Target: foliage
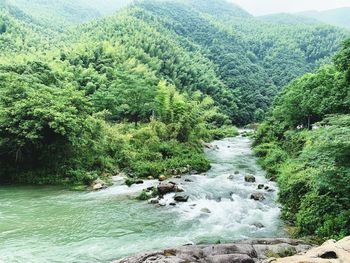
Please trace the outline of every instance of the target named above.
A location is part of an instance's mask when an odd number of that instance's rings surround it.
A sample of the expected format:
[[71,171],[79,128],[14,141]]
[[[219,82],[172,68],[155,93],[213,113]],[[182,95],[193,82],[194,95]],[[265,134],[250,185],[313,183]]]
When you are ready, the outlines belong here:
[[290,84],[277,100],[270,116],[260,127],[257,133],[255,145],[255,154],[260,157],[260,161],[270,174],[276,175],[280,187],[279,198],[283,206],[282,214],[284,218],[295,223],[300,235],[316,235],[322,238],[341,238],[349,234],[350,189],[348,185],[350,178],[350,118],[349,89],[347,60],[349,45],[349,41],[345,41],[342,51],[335,57],[335,65],[325,66],[315,73],[306,75]]

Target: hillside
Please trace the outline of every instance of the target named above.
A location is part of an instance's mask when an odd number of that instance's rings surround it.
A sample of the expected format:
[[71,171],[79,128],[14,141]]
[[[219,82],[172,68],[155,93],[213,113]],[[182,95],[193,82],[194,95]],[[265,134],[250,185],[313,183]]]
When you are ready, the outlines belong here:
[[[261,119],[265,110],[269,107],[275,94],[291,80],[314,69],[329,58],[339,47],[340,43],[348,33],[334,27],[300,21],[297,25],[293,24],[266,21],[253,17],[235,5],[228,4],[229,8],[225,7],[225,13],[220,17],[218,7],[227,5],[225,1],[219,2],[212,6],[212,2],[204,1],[144,1],[134,5],[122,14],[113,18],[108,18],[86,26],[80,31],[95,42],[114,40],[120,42],[117,38],[124,38],[124,44],[128,42],[128,48],[135,47],[165,65],[159,71],[162,77],[170,78],[180,89],[199,90],[211,95],[226,113],[233,119],[234,123],[242,124]],[[184,81],[178,77],[187,72],[175,72],[181,70],[187,70],[190,66],[181,66],[176,64],[186,62],[180,61],[193,56],[199,57],[207,61],[204,65],[210,64],[213,74],[217,77],[209,79],[219,79],[226,87],[200,84],[197,78],[206,78],[203,71],[193,71],[193,84]],[[166,53],[173,54],[181,53],[177,60],[168,62]],[[134,26],[127,36],[124,34],[127,20]],[[162,52],[152,52],[155,47],[165,44]],[[232,103],[238,104],[238,109],[231,107]],[[151,32],[143,34],[147,29]]]
[[345,8],[341,8],[323,11],[307,11],[299,13],[299,15],[316,19],[324,23],[330,24],[335,26],[344,27],[349,29],[350,27],[350,18],[349,20],[350,14],[350,7],[343,7]]

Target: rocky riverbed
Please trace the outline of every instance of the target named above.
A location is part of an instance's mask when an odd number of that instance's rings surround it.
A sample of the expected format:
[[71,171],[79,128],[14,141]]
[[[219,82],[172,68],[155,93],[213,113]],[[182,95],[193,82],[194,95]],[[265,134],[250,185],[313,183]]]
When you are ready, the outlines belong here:
[[191,262],[192,263],[283,263],[350,263],[350,236],[340,241],[329,240],[320,246],[312,246],[300,240],[296,240],[285,238],[269,238],[253,239],[227,244],[205,245],[196,246],[192,245],[184,246],[172,249],[168,249],[140,254],[140,255],[129,257],[115,261],[114,263],[183,263]]

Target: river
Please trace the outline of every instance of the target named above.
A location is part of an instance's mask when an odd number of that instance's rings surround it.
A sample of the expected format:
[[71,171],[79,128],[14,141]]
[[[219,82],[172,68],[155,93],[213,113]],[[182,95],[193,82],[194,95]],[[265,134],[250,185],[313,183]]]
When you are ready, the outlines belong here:
[[[86,263],[99,262],[109,262],[114,259],[148,250],[165,248],[192,243],[198,244],[205,243],[229,242],[246,238],[283,236],[282,223],[279,219],[279,210],[276,200],[277,193],[260,190],[267,198],[263,201],[250,200],[251,193],[255,192],[258,184],[265,184],[276,190],[276,185],[266,180],[263,171],[252,155],[250,138],[236,137],[213,142],[219,149],[206,149],[206,153],[212,164],[212,169],[204,175],[188,175],[176,180],[190,197],[189,202],[174,206],[157,207],[146,202],[137,201],[133,198],[141,189],[158,183],[154,181],[148,181],[141,185],[125,186],[119,178],[115,178],[115,184],[106,190],[95,192],[75,192],[57,187],[9,186],[0,186],[0,262],[10,263],[15,262],[38,262],[42,263],[49,262],[82,262]],[[243,177],[249,173],[256,177],[256,183],[246,183]],[[170,203],[171,194],[165,200]],[[194,182],[185,182],[185,177]],[[263,224],[263,229],[254,225]]]

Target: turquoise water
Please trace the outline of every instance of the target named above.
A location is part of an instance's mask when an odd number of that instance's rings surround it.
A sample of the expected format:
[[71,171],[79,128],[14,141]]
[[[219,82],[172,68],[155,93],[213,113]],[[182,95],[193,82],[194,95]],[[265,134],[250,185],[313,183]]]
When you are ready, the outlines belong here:
[[[157,181],[148,181],[143,185],[135,185],[129,188],[124,185],[121,178],[115,178],[115,185],[100,192],[74,192],[55,187],[32,187],[12,186],[0,187],[0,262],[10,263],[15,262],[108,262],[129,255],[148,250],[166,248],[191,243],[206,243],[227,242],[252,237],[270,237],[283,235],[282,224],[279,218],[279,209],[276,203],[276,192],[268,193],[262,190],[267,199],[262,202],[257,202],[249,199],[251,193],[255,191],[259,182],[277,188],[274,184],[265,180],[263,170],[258,166],[251,152],[249,139],[241,137],[212,142],[220,148],[216,150],[207,150],[207,155],[212,163],[212,169],[205,175],[188,175],[180,179],[175,179],[190,196],[189,202],[172,206],[159,207],[133,199],[143,188],[157,184]],[[243,182],[246,174],[254,174],[257,180],[256,184]],[[172,203],[172,194],[165,197],[164,203]],[[259,222],[265,226],[262,230],[253,225]],[[184,182],[185,178],[190,178],[194,182]],[[233,173],[239,170],[239,174]]]

